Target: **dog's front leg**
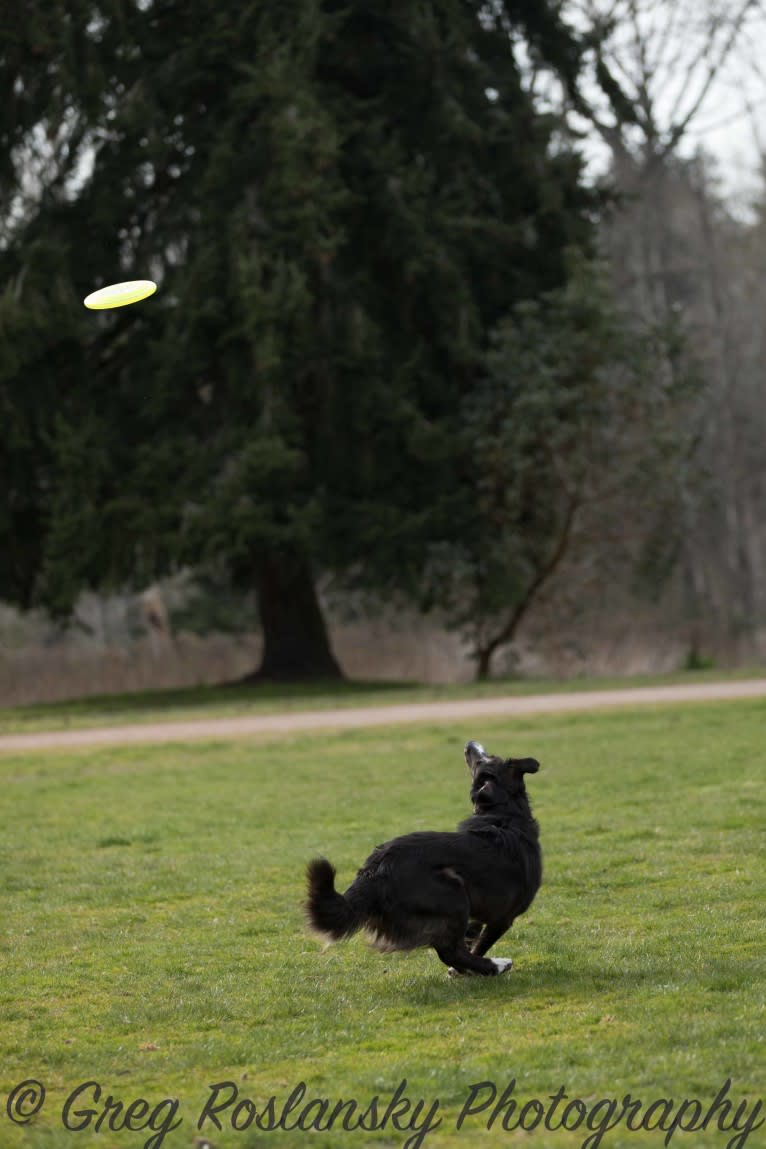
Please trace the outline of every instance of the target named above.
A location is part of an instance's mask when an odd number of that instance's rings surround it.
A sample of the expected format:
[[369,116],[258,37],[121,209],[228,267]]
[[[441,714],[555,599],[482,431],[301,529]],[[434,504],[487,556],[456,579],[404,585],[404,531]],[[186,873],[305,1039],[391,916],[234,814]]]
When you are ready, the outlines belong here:
[[465,943],[467,947],[473,951],[474,946],[481,934],[483,927],[483,923],[475,919],[471,919],[468,924],[465,935]]
[[468,975],[495,976],[510,969],[512,965],[511,959],[489,958],[482,957],[471,953],[462,943],[454,946],[436,946],[438,956],[448,967],[448,973],[450,977],[456,977]]
[[478,956],[484,956],[494,943],[506,933],[509,928],[511,923],[506,921],[492,922],[485,923],[478,936],[471,947],[474,954]]

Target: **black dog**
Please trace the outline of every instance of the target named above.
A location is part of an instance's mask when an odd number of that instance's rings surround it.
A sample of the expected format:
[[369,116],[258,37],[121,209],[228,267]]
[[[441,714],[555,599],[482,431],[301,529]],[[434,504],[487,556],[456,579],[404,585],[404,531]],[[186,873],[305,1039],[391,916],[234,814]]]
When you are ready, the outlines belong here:
[[335,869],[327,859],[318,858],[309,863],[307,913],[311,927],[330,941],[347,937],[363,927],[371,932],[375,946],[384,950],[407,950],[431,945],[453,974],[497,975],[512,967],[511,959],[484,957],[489,949],[530,906],[542,880],[542,863],[538,825],[533,817],[526,792],[524,774],[538,772],[539,764],[534,758],[504,760],[487,754],[477,742],[468,742],[464,755],[472,775],[471,799],[475,813],[459,825],[457,832],[415,832],[392,840],[376,848],[363,865],[351,886],[341,896],[334,888]]

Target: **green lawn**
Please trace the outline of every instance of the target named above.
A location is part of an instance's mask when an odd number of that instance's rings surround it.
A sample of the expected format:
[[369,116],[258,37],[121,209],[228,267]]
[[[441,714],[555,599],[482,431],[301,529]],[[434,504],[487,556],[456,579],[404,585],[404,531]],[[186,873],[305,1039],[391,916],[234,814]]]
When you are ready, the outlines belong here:
[[[473,1084],[491,1081],[500,1095],[513,1078],[517,1101],[550,1103],[561,1087],[601,1121],[600,1099],[700,1100],[704,1114],[728,1078],[735,1107],[746,1099],[750,1117],[764,1086],[764,979],[766,870],[762,849],[766,810],[765,700],[484,722],[478,727],[423,726],[284,738],[279,744],[218,743],[0,756],[4,817],[0,826],[0,1146],[13,1149],[188,1149],[205,1134],[217,1149],[334,1149],[422,1144],[433,1149],[493,1146],[597,1149],[594,1132],[504,1132],[499,1115],[491,1132],[484,1131],[491,1108],[455,1127]],[[331,857],[344,884],[374,845],[395,834],[421,828],[450,828],[467,813],[467,775],[461,747],[469,736],[500,752],[536,755],[543,767],[528,785],[541,826],[546,868],[543,888],[529,913],[491,952],[514,957],[515,970],[501,979],[449,981],[435,954],[379,955],[359,937],[325,951],[303,931],[302,904],[304,863],[319,851]],[[407,1098],[426,1102],[411,1129],[365,1132],[195,1128],[213,1084],[231,1081],[238,1092],[237,1122],[245,1124],[253,1104],[266,1122],[303,1080],[310,1099],[379,1101],[378,1119],[403,1079]],[[77,1086],[90,1080],[103,1085],[100,1107],[87,1090],[71,1111],[101,1111],[106,1098],[147,1101],[132,1116],[150,1128],[122,1132],[62,1129],[62,1105]],[[48,1089],[44,1109],[28,1127],[16,1127],[6,1115],[6,1095],[27,1077]],[[706,1132],[675,1131],[669,1146],[724,1149],[735,1138],[711,1121]],[[630,1132],[622,1122],[599,1143],[611,1149],[664,1145],[665,1133]],[[438,1127],[424,1134],[422,1122],[436,1100]],[[162,1121],[173,1118],[184,1123],[161,1138]],[[764,1145],[763,1127],[744,1143]]]
[[0,709],[0,734],[155,722],[304,710],[393,704],[443,699],[535,694],[681,683],[728,681],[766,677],[766,666],[748,669],[683,671],[668,675],[625,678],[517,679],[453,685],[423,685],[415,683],[377,682],[303,683],[292,686],[277,684],[190,688],[94,697],[79,700]]

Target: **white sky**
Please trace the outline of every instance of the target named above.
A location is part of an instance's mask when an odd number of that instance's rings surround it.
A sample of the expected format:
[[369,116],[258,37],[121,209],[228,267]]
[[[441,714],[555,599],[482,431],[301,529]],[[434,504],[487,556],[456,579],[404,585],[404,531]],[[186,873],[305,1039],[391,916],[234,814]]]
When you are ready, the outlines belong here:
[[[729,76],[716,85],[702,111],[697,124],[690,130],[687,145],[700,145],[713,154],[720,166],[722,185],[728,195],[738,202],[753,198],[760,188],[762,178],[760,153],[766,149],[766,82],[752,73],[743,73],[739,81]],[[766,60],[766,33],[762,33],[759,38]]]

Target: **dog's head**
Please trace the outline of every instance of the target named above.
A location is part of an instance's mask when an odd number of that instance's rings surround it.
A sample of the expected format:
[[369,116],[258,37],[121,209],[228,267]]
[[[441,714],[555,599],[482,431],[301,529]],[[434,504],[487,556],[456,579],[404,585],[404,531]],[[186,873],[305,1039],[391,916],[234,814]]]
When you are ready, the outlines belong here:
[[539,762],[533,758],[515,759],[511,758],[505,759],[488,754],[480,744],[470,740],[465,747],[465,759],[472,776],[472,783],[470,795],[476,813],[485,813],[496,807],[507,806],[515,799],[526,795],[524,775],[539,771]]

